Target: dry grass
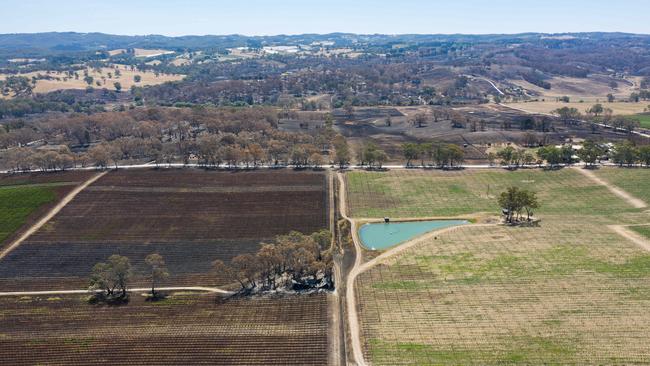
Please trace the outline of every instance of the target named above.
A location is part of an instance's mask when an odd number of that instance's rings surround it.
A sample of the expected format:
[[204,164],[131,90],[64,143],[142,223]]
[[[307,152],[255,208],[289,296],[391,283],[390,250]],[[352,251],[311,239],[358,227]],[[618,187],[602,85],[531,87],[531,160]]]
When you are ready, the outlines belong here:
[[[121,77],[115,77],[115,68],[102,68],[101,73],[94,69],[88,69],[88,74],[95,79],[92,86],[96,88],[106,88],[114,91],[114,82],[120,82],[123,90],[127,90],[134,85],[141,86],[156,85],[171,81],[176,81],[184,79],[184,75],[161,74],[157,76],[153,72],[147,71],[132,70],[128,67],[124,65],[115,65],[121,72]],[[64,72],[51,72],[41,71],[22,74],[19,76],[24,76],[30,78],[35,77],[39,74],[44,75],[48,75],[54,79],[50,80],[38,80],[33,93],[45,93],[57,90],[74,89],[84,89],[89,86],[84,80],[83,70],[80,70],[78,80],[73,77],[66,80],[67,76]],[[137,83],[133,80],[135,75],[141,75],[141,82]],[[0,80],[4,80],[7,76],[0,73]],[[112,78],[108,78],[108,73],[112,73]],[[97,86],[96,81],[100,81],[101,85]]]
[[[586,99],[584,103],[576,102],[565,103],[552,100],[514,103],[506,103],[505,105],[518,109],[533,113],[552,113],[553,111],[564,107],[575,108],[583,114],[598,101],[594,98],[590,100]],[[623,115],[630,115],[642,113],[650,106],[650,102],[646,101],[637,103],[621,102],[607,103],[605,98],[601,98],[599,102],[606,108],[609,108],[613,110],[614,114]]]
[[[542,98],[553,99],[563,96],[568,96],[574,99],[579,99],[592,100],[599,98],[606,101],[606,96],[611,93],[618,98],[628,98],[633,91],[638,90],[640,78],[636,77],[632,77],[627,80],[614,79],[603,75],[593,75],[587,78],[553,77],[547,80],[552,86],[551,90],[544,89],[523,80],[509,80],[514,84],[520,86],[525,89],[534,92]],[[618,88],[611,88],[609,84],[612,80],[618,83]]]
[[172,54],[176,52],[172,51],[163,49],[145,49],[135,48],[134,51],[136,57],[153,57],[161,55]]
[[[134,51],[135,57],[153,57],[161,55],[171,54],[176,52],[168,50],[160,49],[147,49],[135,48]],[[108,52],[110,56],[114,56],[126,53],[127,49],[115,49]]]

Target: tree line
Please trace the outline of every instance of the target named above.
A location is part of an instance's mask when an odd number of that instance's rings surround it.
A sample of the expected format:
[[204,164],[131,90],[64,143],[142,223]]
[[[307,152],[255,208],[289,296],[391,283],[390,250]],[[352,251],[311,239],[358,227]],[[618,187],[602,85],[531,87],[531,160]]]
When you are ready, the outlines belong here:
[[284,289],[298,291],[314,289],[330,289],[334,287],[332,267],[333,263],[333,254],[331,246],[332,235],[327,229],[310,235],[294,232],[276,237],[272,243],[262,243],[260,248],[256,253],[239,255],[235,257],[228,263],[218,260],[213,263],[214,270],[223,275],[229,280],[239,284],[241,292],[246,293],[269,291]]
[[464,150],[457,145],[442,143],[426,142],[428,143],[407,143],[402,145],[403,156],[406,161],[406,167],[414,167],[413,162],[419,160],[421,167],[434,166],[440,168],[452,168],[461,165],[464,161]]
[[[333,290],[333,249],[331,245],[332,235],[327,229],[307,235],[297,232],[278,236],[270,243],[261,243],[257,253],[237,255],[228,264],[220,260],[213,261],[213,273],[229,281],[240,285],[240,292],[246,294],[282,289],[294,291],[302,291],[316,289]],[[128,301],[129,286],[135,274],[133,267],[128,257],[112,254],[106,261],[95,264],[92,269],[89,280],[89,290],[94,292],[90,302],[122,303]],[[161,282],[170,275],[163,257],[157,253],[152,253],[145,258],[145,275],[149,279],[151,288],[149,300],[156,300],[165,296],[156,290]]]
[[[13,121],[0,130],[0,148],[6,148],[5,152],[0,154],[2,165],[18,171],[35,169],[48,170],[65,169],[74,166],[90,166],[105,167],[129,160],[153,162],[159,164],[192,161],[207,167],[230,166],[256,167],[261,164],[278,165],[294,165],[298,167],[318,167],[331,161],[349,163],[349,152],[345,153],[347,142],[333,130],[331,123],[302,132],[282,131],[279,127],[279,117],[276,109],[266,108],[198,108],[148,108],[84,115],[49,116],[28,121]],[[40,163],[44,148],[34,148],[45,143],[73,147],[74,151],[68,148],[57,148],[47,153],[48,160],[57,160],[54,164]],[[334,150],[338,151],[338,156],[333,156]]]

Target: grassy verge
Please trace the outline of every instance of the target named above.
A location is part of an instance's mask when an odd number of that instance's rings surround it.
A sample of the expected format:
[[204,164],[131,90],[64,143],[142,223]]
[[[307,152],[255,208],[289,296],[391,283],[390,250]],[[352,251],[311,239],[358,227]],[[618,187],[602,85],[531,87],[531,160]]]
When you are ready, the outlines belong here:
[[24,224],[30,215],[43,205],[54,201],[56,196],[52,188],[44,186],[33,187],[29,186],[13,186],[9,187],[0,188],[0,243],[10,236]]

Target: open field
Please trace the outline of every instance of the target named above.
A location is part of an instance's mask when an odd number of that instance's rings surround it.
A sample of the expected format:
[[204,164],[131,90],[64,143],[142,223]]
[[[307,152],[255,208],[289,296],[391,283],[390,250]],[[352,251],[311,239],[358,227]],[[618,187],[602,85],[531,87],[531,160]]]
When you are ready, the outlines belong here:
[[[549,114],[558,109],[564,107],[575,108],[583,114],[597,102],[596,100],[585,100],[585,103],[575,102],[566,103],[548,99],[545,101],[538,101],[511,103],[506,103],[505,105],[532,113],[544,113]],[[607,103],[606,98],[602,98],[599,102],[606,108],[612,109],[613,113],[619,115],[632,115],[642,113],[648,108],[648,101],[635,103],[633,102],[621,102]]]
[[0,244],[5,243],[10,238],[16,237],[21,228],[34,221],[51,206],[77,185],[86,180],[90,175],[85,172],[66,172],[57,174],[41,173],[14,175],[0,175]]
[[0,242],[2,242],[11,235],[24,224],[29,216],[41,206],[54,201],[56,196],[52,188],[48,187],[36,187],[11,186],[0,188]]
[[[641,114],[634,116],[639,122],[642,128],[650,129],[650,114]],[[650,104],[649,103],[648,108],[650,108]]]
[[211,262],[217,259],[227,261],[236,255],[256,251],[261,241],[270,241],[276,236],[293,230],[310,233],[327,228],[327,192],[325,175],[321,173],[283,171],[231,172],[211,172],[190,170],[144,170],[111,172],[83,191],[55,217],[2,261],[0,268],[0,289],[36,290],[51,288],[84,288],[93,265],[114,253],[129,257],[133,263],[137,274],[136,283],[145,284],[142,278],[145,255],[158,251],[165,258],[171,273],[168,283],[176,285],[224,285],[219,274],[211,273]]
[[[95,88],[105,88],[110,90],[114,90],[114,83],[119,82],[122,86],[122,90],[128,90],[133,86],[145,86],[162,84],[169,81],[176,81],[184,79],[184,75],[160,74],[157,77],[154,72],[148,71],[131,70],[130,68],[123,65],[115,65],[121,71],[121,76],[115,76],[115,68],[102,68],[100,73],[97,69],[87,68],[88,74],[95,80],[91,86]],[[78,70],[79,78],[69,77],[65,72],[51,71],[53,72],[40,71],[16,75],[31,78],[39,75],[48,76],[51,78],[37,80],[33,93],[46,93],[57,90],[74,89],[85,89],[89,86],[84,79],[83,70]],[[134,80],[135,75],[141,75],[141,80],[138,84]],[[8,76],[0,73],[0,80],[3,80]],[[113,77],[108,77],[110,72]],[[96,85],[97,81],[101,85]]]
[[366,358],[376,365],[423,364],[629,364],[650,362],[646,338],[650,328],[650,254],[601,226],[554,219],[544,221],[542,228],[531,229],[493,228],[460,228],[408,251],[398,257],[363,274],[358,280],[363,336],[366,342]]
[[214,296],[188,293],[177,293],[160,302],[145,302],[143,296],[133,295],[129,304],[121,306],[96,306],[87,304],[84,300],[85,296],[0,298],[1,315],[0,320],[0,359],[10,365],[107,363],[125,365],[326,365],[328,358],[327,316],[327,295],[321,294],[275,298],[223,299]]
[[[176,52],[162,49],[149,49],[135,48],[133,49],[135,57],[153,57],[161,55],[172,54]],[[117,49],[108,51],[109,56],[114,56],[122,54],[128,51],[125,49]]]
[[644,168],[621,168],[605,167],[594,171],[597,176],[629,193],[635,197],[640,199],[650,204],[650,169]]
[[650,240],[650,225],[640,225],[638,226],[631,226],[630,229],[641,235],[646,238]]
[[505,170],[461,171],[441,171],[401,170],[386,172],[353,172],[346,174],[348,191],[348,203],[353,217],[366,218],[379,218],[387,216],[398,218],[417,217],[442,217],[466,215],[482,212],[498,214],[499,210],[496,200],[497,195],[507,187],[513,185],[536,191],[540,201],[544,203],[539,211],[542,215],[563,215],[569,212],[587,215],[612,213],[631,209],[623,201],[611,200],[607,188],[595,185],[583,177],[579,172],[569,169],[548,172],[530,169],[510,172]]
[[[510,80],[510,82],[527,90],[533,94],[542,98],[553,99],[564,96],[568,96],[577,101],[582,98],[584,101],[607,100],[607,95],[611,93],[616,97],[620,99],[627,99],[632,92],[638,91],[640,81],[640,77],[631,77],[626,80],[618,79],[603,75],[591,75],[586,78],[562,77],[552,77],[546,81],[551,84],[551,89],[548,90],[532,84],[524,80]],[[616,81],[618,87],[612,88],[609,84]]]
[[[645,364],[650,362],[646,338],[650,328],[650,253],[610,229],[611,224],[647,224],[649,216],[641,210],[633,208],[603,187],[589,180],[573,169],[549,172],[537,171],[392,172],[385,174],[351,173],[348,178],[353,212],[357,217],[379,215],[385,212],[399,216],[429,216],[463,214],[486,210],[496,213],[495,198],[485,198],[485,185],[489,182],[494,196],[508,183],[536,190],[543,208],[538,211],[542,221],[539,228],[481,227],[458,227],[418,244],[384,260],[358,277],[356,284],[365,359],[375,365],[432,364],[438,365],[543,364]],[[385,187],[391,187],[396,194],[388,194]]]

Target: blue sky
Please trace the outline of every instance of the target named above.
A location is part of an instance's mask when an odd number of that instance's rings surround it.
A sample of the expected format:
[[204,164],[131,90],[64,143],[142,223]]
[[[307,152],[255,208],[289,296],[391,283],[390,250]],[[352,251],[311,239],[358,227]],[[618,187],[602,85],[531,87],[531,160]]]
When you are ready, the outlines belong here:
[[102,32],[116,34],[156,34],[175,35],[232,34],[261,35],[340,32],[401,34],[406,33],[463,33],[468,34],[542,32],[552,33],[586,31],[617,31],[649,34],[650,24],[647,20],[650,7],[648,0],[540,0],[401,0],[397,1],[369,0],[331,0],[327,1],[301,0],[266,1],[262,0],[79,0],[1,0],[0,33],[59,31]]

